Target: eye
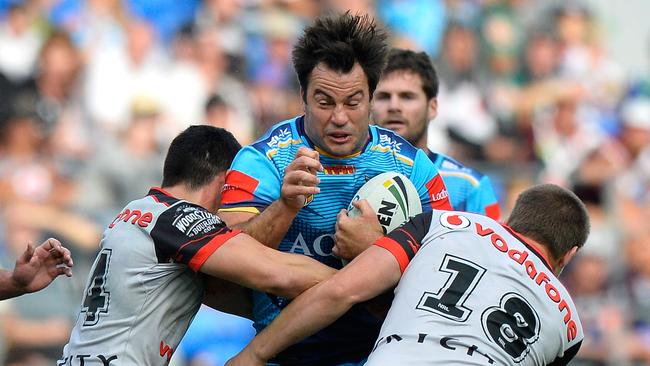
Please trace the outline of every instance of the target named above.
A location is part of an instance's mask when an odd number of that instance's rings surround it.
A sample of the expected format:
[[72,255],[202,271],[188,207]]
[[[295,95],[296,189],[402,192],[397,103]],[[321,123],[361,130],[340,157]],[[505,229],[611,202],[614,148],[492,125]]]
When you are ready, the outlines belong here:
[[347,104],[350,106],[353,106],[354,107],[359,105],[360,103],[360,101],[356,100],[351,100],[350,102],[349,100]]

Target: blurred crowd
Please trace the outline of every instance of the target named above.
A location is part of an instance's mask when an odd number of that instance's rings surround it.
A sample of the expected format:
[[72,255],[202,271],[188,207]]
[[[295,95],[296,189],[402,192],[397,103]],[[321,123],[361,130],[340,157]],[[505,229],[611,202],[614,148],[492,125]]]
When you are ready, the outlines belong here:
[[[0,0],[0,267],[10,267],[27,242],[39,243],[43,237],[55,236],[72,249],[76,264],[73,281],[57,281],[45,291],[0,303],[0,356],[4,365],[52,365],[60,355],[78,308],[86,277],[104,227],[126,203],[145,194],[150,186],[160,185],[163,152],[173,137],[188,125],[203,123],[227,128],[245,145],[274,123],[301,113],[301,101],[290,58],[291,47],[304,25],[323,12],[348,9],[371,14],[391,31],[393,46],[426,51],[433,58],[441,81],[438,116],[429,129],[430,148],[450,155],[490,175],[506,216],[518,191],[536,182],[552,182],[572,189],[588,204],[593,230],[586,247],[562,276],[579,308],[586,337],[576,365],[650,365],[650,225],[645,224],[650,218],[650,78],[629,73],[608,54],[598,16],[586,1],[493,0]],[[173,360],[175,365],[202,366],[221,365],[254,335],[251,324],[203,308]]]

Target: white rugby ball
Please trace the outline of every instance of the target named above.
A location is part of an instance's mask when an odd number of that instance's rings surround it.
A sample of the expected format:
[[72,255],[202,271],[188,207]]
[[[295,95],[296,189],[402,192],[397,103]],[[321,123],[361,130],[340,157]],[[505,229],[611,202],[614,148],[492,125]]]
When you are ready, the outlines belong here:
[[410,218],[422,212],[422,207],[418,192],[412,182],[405,175],[395,172],[387,172],[378,175],[366,182],[357,192],[350,203],[348,210],[348,216],[353,217],[359,216],[361,212],[351,204],[357,200],[366,199],[377,214],[378,219],[385,233],[387,233],[400,226]]

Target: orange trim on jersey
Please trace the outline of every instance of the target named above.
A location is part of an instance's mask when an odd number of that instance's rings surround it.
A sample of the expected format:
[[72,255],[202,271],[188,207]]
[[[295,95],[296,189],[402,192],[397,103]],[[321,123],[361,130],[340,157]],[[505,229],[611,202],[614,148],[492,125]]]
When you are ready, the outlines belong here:
[[410,261],[406,252],[402,246],[396,241],[388,237],[384,236],[376,241],[374,245],[381,247],[389,251],[395,258],[399,264],[401,273],[403,273]]
[[196,253],[188,263],[189,266],[193,271],[198,272],[202,266],[213,253],[230,239],[235,236],[242,232],[240,230],[233,230],[224,234],[218,234],[212,239]]
[[498,204],[499,203],[494,203],[494,204],[486,206],[485,209],[486,216],[487,216],[497,221],[499,221],[500,217],[500,208]]
[[259,185],[259,181],[256,179],[242,172],[235,170],[231,170],[227,173],[224,186],[222,190],[222,204],[229,204],[252,200],[254,197],[253,193]]

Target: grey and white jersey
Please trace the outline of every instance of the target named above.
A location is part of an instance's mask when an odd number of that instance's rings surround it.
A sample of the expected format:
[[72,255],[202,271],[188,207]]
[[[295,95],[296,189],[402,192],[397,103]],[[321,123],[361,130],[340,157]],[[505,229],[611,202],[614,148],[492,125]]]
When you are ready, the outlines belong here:
[[376,243],[392,252],[404,273],[395,291],[395,297],[378,339],[366,365],[447,365],[456,364],[479,365],[564,365],[577,353],[583,338],[583,331],[573,302],[567,290],[554,275],[546,258],[514,231],[485,216],[459,212],[432,211],[417,216]]
[[239,232],[231,230],[215,215],[197,205],[175,198],[158,188],[152,188],[146,197],[129,203],[104,232],[99,252],[90,273],[80,311],[68,344],[64,347],[63,355],[56,365],[109,365],[113,366],[134,365],[167,365],[173,353],[201,304],[204,287],[197,272],[214,251]]

